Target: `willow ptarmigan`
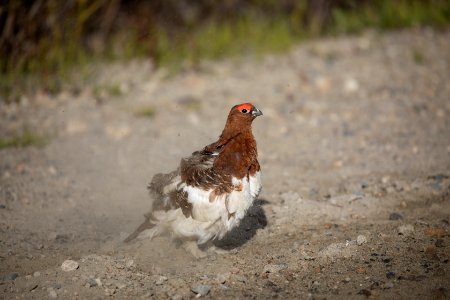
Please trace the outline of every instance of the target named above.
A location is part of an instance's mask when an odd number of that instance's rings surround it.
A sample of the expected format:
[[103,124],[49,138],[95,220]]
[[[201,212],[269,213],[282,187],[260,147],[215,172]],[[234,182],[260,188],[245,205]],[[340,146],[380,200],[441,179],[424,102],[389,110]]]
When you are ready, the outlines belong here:
[[249,102],[232,107],[222,133],[217,141],[207,146],[202,150],[194,152],[190,157],[182,159],[178,169],[168,174],[158,174],[154,176],[148,187],[151,195],[154,199],[151,211],[145,215],[146,219],[124,242],[130,241],[138,236],[151,238],[168,232],[174,238],[184,241],[184,247],[197,257],[206,256],[197,246],[215,239],[221,239],[225,234],[238,225],[261,190],[261,180],[260,167],[257,157],[257,146],[252,131],[252,121],[263,113]]

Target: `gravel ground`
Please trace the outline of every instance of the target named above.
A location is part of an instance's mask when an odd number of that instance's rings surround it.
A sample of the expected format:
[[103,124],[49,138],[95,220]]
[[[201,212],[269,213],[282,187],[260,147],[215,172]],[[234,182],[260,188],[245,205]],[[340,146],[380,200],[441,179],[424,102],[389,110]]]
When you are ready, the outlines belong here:
[[[50,137],[46,146],[0,150],[0,299],[166,298],[177,299],[204,298],[311,298],[362,299],[366,298],[443,299],[450,297],[449,239],[450,199],[450,30],[411,29],[383,34],[367,32],[357,36],[333,38],[306,43],[283,55],[210,63],[174,76],[161,71],[154,71],[149,63],[138,61],[93,68],[92,80],[81,88],[69,89],[56,96],[40,92],[15,104],[0,104],[0,135],[9,136],[25,128]],[[180,247],[164,237],[124,245],[121,240],[139,224],[151,203],[145,188],[154,173],[175,169],[180,159],[218,138],[231,105],[250,100],[265,113],[253,123],[263,174],[263,191],[241,226],[216,245],[230,251],[196,261]]]

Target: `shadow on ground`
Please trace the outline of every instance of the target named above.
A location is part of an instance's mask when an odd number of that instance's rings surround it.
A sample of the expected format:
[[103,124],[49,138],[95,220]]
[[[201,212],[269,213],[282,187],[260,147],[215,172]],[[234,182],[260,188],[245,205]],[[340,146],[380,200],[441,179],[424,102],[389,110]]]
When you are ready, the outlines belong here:
[[220,248],[227,250],[231,250],[240,247],[246,243],[256,235],[258,229],[264,229],[268,223],[267,218],[262,206],[267,204],[271,202],[264,199],[257,199],[250,208],[247,214],[238,226],[236,227],[221,240],[214,242],[214,245]]

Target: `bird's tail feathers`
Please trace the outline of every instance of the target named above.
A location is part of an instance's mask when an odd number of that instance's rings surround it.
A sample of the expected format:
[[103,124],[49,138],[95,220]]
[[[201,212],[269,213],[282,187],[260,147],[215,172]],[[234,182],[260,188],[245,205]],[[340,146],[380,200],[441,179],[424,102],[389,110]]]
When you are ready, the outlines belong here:
[[149,185],[148,184],[148,189],[151,195],[156,197],[157,198],[167,195],[171,192],[175,190],[180,180],[178,176],[179,174],[178,170],[167,174],[156,174],[152,179]]
[[152,209],[150,213],[145,214],[145,221],[132,233],[123,241],[127,243],[139,237],[139,239],[144,238],[152,238],[162,233],[162,227],[156,225],[159,219],[154,217],[155,210],[166,210],[170,205],[170,200],[171,196],[176,190],[180,182],[179,171],[177,170],[167,174],[156,174],[152,179],[148,187],[148,189],[153,199]]
[[137,236],[138,241],[139,240],[150,239],[150,240],[157,236],[161,235],[161,231],[159,227],[157,226],[154,227],[143,231]]
[[132,233],[123,241],[126,243],[127,243],[133,240],[139,236],[142,232],[150,229],[154,229],[155,228],[155,224],[150,220],[151,216],[151,214],[145,214],[145,221]]

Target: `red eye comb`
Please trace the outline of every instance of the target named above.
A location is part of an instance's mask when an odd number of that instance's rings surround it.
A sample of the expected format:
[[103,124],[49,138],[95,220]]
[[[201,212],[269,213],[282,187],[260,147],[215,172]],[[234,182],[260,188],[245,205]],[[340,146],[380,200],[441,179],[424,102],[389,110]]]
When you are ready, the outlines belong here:
[[252,109],[253,105],[252,103],[244,103],[237,106],[237,108],[238,110],[242,111],[242,109],[247,109],[249,111]]

